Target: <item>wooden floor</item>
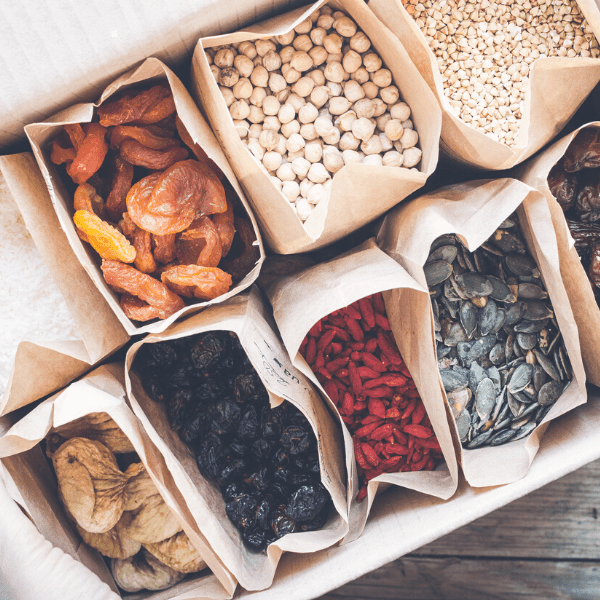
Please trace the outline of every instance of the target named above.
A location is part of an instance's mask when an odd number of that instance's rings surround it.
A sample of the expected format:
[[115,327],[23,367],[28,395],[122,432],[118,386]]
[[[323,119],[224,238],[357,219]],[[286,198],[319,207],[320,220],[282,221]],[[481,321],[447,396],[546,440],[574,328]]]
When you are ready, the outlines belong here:
[[424,547],[324,596],[319,600],[571,600],[600,600],[600,459],[565,477],[542,488]]

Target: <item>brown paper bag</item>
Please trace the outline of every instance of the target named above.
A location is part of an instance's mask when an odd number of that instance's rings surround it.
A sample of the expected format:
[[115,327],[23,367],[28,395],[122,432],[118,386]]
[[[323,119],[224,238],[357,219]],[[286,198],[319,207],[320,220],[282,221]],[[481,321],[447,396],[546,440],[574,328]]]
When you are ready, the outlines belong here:
[[406,169],[355,164],[345,166],[333,177],[333,185],[329,199],[320,203],[303,225],[288,200],[273,185],[267,172],[254,160],[234,129],[232,118],[211,72],[203,49],[244,41],[270,37],[287,33],[327,1],[321,0],[307,8],[298,9],[237,33],[199,40],[193,57],[192,70],[193,91],[212,125],[254,209],[267,243],[274,252],[284,254],[297,253],[320,248],[337,240],[373,220],[423,185],[437,166],[439,135],[441,124],[440,111],[427,86],[412,63],[405,49],[391,33],[374,16],[366,5],[359,0],[332,0],[328,3],[334,10],[341,9],[349,14],[370,39],[386,66],[393,74],[394,83],[412,111],[412,119],[419,134],[422,157],[420,172],[413,172]]
[[100,554],[82,542],[72,522],[67,518],[65,509],[59,498],[55,475],[39,445],[51,430],[68,424],[73,427],[72,422],[92,413],[107,413],[117,424],[131,442],[161,495],[213,573],[204,572],[187,577],[184,581],[165,591],[141,596],[157,600],[192,598],[222,600],[231,598],[236,586],[236,581],[215,555],[210,546],[191,518],[185,504],[156,448],[141,429],[138,421],[125,403],[123,363],[113,363],[97,369],[81,380],[40,404],[8,430],[0,439],[0,456],[4,465],[27,504],[26,509],[41,533],[52,543],[84,564],[116,592],[118,591],[111,574]]
[[[213,549],[243,587],[249,590],[261,590],[271,585],[276,567],[283,552],[311,553],[329,547],[342,539],[348,530],[342,435],[311,383],[292,365],[271,321],[266,304],[255,287],[248,294],[240,295],[173,326],[163,333],[149,336],[132,346],[126,357],[127,391],[132,408],[153,442],[164,457],[165,462],[197,523]],[[201,475],[194,456],[169,425],[164,405],[150,400],[143,388],[140,378],[131,365],[141,345],[184,337],[211,330],[234,331],[238,336],[241,344],[269,393],[272,407],[288,401],[298,408],[308,419],[318,440],[322,482],[331,495],[335,510],[331,511],[326,525],[320,530],[286,535],[268,546],[266,554],[249,551],[243,543],[240,533],[227,517],[224,500],[218,486]]]
[[587,377],[590,382],[598,386],[600,385],[600,358],[597,351],[600,346],[600,313],[588,278],[582,266],[562,210],[560,206],[550,191],[547,181],[548,174],[554,165],[560,160],[579,131],[588,127],[600,127],[600,122],[594,122],[585,125],[564,137],[520,167],[515,176],[541,193],[546,197],[552,218],[558,244],[560,271],[571,305],[578,329],[582,355]]
[[563,337],[574,375],[573,380],[540,424],[529,437],[499,446],[474,449],[461,449],[461,464],[467,480],[471,485],[479,487],[510,483],[525,476],[538,449],[540,441],[549,421],[587,401],[585,374],[581,357],[577,328],[570,303],[560,274],[558,249],[550,212],[543,195],[516,180],[501,179],[490,181],[475,181],[444,188],[416,199],[387,215],[378,236],[379,245],[400,263],[417,281],[426,286],[423,267],[429,255],[431,243],[442,234],[457,233],[471,252],[488,239],[505,218],[517,211],[525,241],[542,274]]
[[[444,399],[437,383],[430,375],[436,369],[435,348],[433,342],[428,293],[408,273],[377,247],[374,240],[370,239],[358,247],[328,262],[320,264],[275,282],[268,289],[275,319],[287,350],[295,367],[304,373],[319,388],[339,422],[344,434],[346,469],[349,475],[348,496],[350,527],[346,542],[354,540],[362,533],[378,488],[392,484],[447,499],[455,492],[458,480],[458,469],[451,434],[446,417]],[[316,322],[333,312],[369,295],[383,291],[388,318],[401,354],[415,382],[443,452],[445,463],[433,471],[394,473],[383,474],[369,481],[367,499],[359,504],[356,499],[359,483],[352,438],[337,409],[299,351],[303,339]]]
[[[443,91],[442,78],[436,59],[419,27],[405,9],[401,0],[371,0],[369,6],[374,13],[401,41],[436,97],[441,107],[443,116],[440,147],[443,153],[460,163],[488,170],[508,169],[529,157],[551,140],[559,133],[600,80],[600,60],[589,58],[565,58],[555,57],[536,60],[530,72],[530,80],[518,133],[513,147],[497,141],[463,121],[451,106]],[[600,40],[600,11],[594,0],[578,0],[577,3],[596,36]]]
[[[97,104],[78,104],[56,115],[44,123],[27,125],[26,131],[47,186],[61,226],[77,259],[116,316],[122,326],[129,335],[160,331],[179,318],[225,300],[250,286],[258,275],[264,256],[260,233],[235,177],[216,140],[181,81],[162,63],[156,59],[150,58],[134,71],[125,74],[106,89]],[[194,142],[199,145],[224,173],[238,195],[252,223],[257,239],[256,243],[260,249],[260,257],[254,268],[237,284],[226,293],[212,301],[193,304],[182,309],[167,319],[144,325],[137,325],[126,317],[119,305],[118,297],[107,285],[99,268],[97,255],[82,243],[78,237],[72,220],[73,200],[66,191],[55,165],[50,161],[48,145],[62,129],[63,124],[91,122],[93,110],[122,88],[141,82],[150,82],[158,79],[166,79],[173,93],[179,118]],[[77,289],[81,284],[79,279],[71,279],[69,287]],[[96,336],[106,336],[106,330],[95,329]],[[90,310],[90,300],[86,299],[86,317]]]

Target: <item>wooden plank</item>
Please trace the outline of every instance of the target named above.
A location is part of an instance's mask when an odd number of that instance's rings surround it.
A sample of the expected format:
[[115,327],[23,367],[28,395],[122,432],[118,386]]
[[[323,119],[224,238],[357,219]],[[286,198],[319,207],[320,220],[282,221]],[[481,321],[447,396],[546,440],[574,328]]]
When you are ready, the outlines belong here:
[[597,559],[600,555],[600,461],[595,461],[572,473],[498,510],[493,512],[418,550],[414,554],[426,556],[465,556],[564,559]]
[[440,559],[411,556],[395,561],[371,573],[324,596],[319,600],[530,600],[598,600],[600,585],[600,560],[591,562],[575,561],[550,561],[495,559],[474,560],[462,558],[450,558]]

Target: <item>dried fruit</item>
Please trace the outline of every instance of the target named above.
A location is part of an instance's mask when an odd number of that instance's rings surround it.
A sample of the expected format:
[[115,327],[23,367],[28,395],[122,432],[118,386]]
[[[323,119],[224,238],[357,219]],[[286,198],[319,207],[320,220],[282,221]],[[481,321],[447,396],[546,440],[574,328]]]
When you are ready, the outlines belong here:
[[131,319],[142,322],[149,321],[154,319],[161,318],[161,311],[145,302],[137,297],[126,293],[122,293],[119,303],[121,308],[126,316]]
[[[100,118],[100,124],[106,127],[135,122],[141,124],[144,116],[151,111],[154,107],[158,106],[163,99],[172,99],[172,94],[169,88],[165,84],[161,84],[140,92],[126,92],[120,99],[110,102],[105,103],[97,109],[97,113]],[[172,102],[172,111],[169,104],[169,112],[158,118],[147,122],[156,122],[167,116],[175,111],[175,106]],[[158,115],[154,114],[153,118]]]
[[182,531],[173,536],[160,542],[152,544],[144,544],[144,547],[159,560],[173,569],[182,573],[194,573],[203,570],[207,565],[189,539],[189,537]]
[[132,518],[131,513],[124,512],[121,518],[113,528],[104,533],[91,533],[77,524],[77,529],[84,542],[96,549],[102,554],[110,558],[118,558],[123,559],[131,557],[140,551],[142,546],[140,542],[128,537],[125,530]]
[[188,157],[188,152],[184,147],[170,145],[172,146],[162,150],[156,150],[147,147],[140,142],[134,139],[128,138],[123,141],[119,148],[119,152],[120,158],[132,164],[154,170],[163,170]]
[[205,300],[211,300],[227,292],[232,284],[232,280],[231,275],[220,269],[215,267],[204,267],[196,265],[175,265],[177,266],[169,267],[162,272],[161,277],[162,281],[167,285],[172,286],[179,291],[179,293],[187,297],[194,297]]
[[67,172],[74,182],[78,184],[85,183],[101,166],[108,150],[108,145],[105,140],[106,128],[97,123],[88,123],[82,128],[86,136],[77,151],[75,157],[67,167]]
[[111,571],[118,586],[127,592],[137,592],[145,589],[154,591],[166,589],[173,586],[184,578],[186,574],[177,572],[163,563],[143,548],[139,554],[127,559],[112,559],[111,564]]
[[74,221],[77,228],[84,234],[86,239],[98,253],[102,258],[113,261],[121,261],[127,263],[133,262],[136,256],[136,252],[134,247],[129,242],[118,230],[107,223],[93,213],[83,210],[78,210],[74,216]]
[[160,311],[160,318],[167,318],[185,306],[183,300],[166,286],[149,275],[140,272],[134,268],[114,260],[103,260],[101,267],[106,281],[109,285],[138,297]]
[[218,229],[209,217],[201,217],[193,222],[188,229],[178,235],[176,245],[177,257],[181,265],[194,264],[206,267],[216,267],[221,260],[222,254],[222,244]]
[[121,220],[123,214],[126,210],[126,196],[132,184],[134,173],[133,165],[114,155],[112,162],[113,173],[110,185],[110,191],[106,199],[106,210],[109,216],[115,221]]
[[[157,177],[152,175],[143,179],[131,189],[127,197],[127,207],[132,220],[141,228],[158,235],[180,232],[189,227],[195,219],[204,215],[225,212],[227,207],[223,185],[209,168],[194,160],[185,160],[173,165]],[[152,190],[148,194],[148,189],[152,183]]]
[[112,130],[110,138],[110,144],[112,148],[116,149],[120,147],[124,140],[129,139],[133,139],[137,141],[147,148],[158,150],[164,150],[179,145],[179,141],[172,136],[167,136],[161,135],[156,131],[147,126],[135,126],[119,125]]
[[250,222],[246,219],[236,215],[234,218],[235,229],[238,236],[233,238],[234,246],[238,238],[241,248],[234,247],[227,259],[223,261],[222,268],[230,274],[234,280],[239,281],[245,277],[256,264],[260,256],[259,248],[255,244],[256,240],[256,236]]
[[124,491],[128,478],[118,467],[114,455],[100,442],[78,437],[67,441],[57,450],[53,457],[53,462],[58,481],[60,495],[66,508],[80,526],[88,532],[105,533],[115,526],[122,516],[124,508]]

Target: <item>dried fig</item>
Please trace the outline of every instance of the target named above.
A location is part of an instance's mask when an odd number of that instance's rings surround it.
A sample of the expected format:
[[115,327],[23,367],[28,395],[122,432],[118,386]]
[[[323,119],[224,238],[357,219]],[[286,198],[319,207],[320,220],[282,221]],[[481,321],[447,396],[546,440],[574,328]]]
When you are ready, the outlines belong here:
[[182,528],[160,495],[147,472],[145,470],[130,480],[123,495],[125,508],[132,511],[133,518],[129,524],[125,527],[125,531],[128,536],[143,543],[156,543],[171,537],[183,529]]
[[106,412],[101,413],[93,413],[56,428],[52,430],[52,434],[57,434],[66,440],[75,437],[83,437],[89,439],[98,441],[105,445],[110,451],[116,454],[123,453],[136,452],[129,439],[122,431],[111,417]]
[[67,441],[57,450],[53,457],[54,468],[58,479],[59,491],[66,508],[80,526],[88,532],[101,533],[109,531],[121,518],[124,508],[124,489],[129,476],[121,472],[112,452],[100,442],[78,437]]
[[119,587],[128,592],[136,592],[145,589],[156,591],[166,589],[174,585],[183,579],[185,575],[174,570],[161,562],[146,550],[143,550],[129,559],[112,559],[111,568],[115,581]]
[[124,532],[125,526],[131,521],[132,517],[131,513],[124,512],[118,523],[106,533],[89,533],[77,524],[77,528],[84,542],[96,549],[102,554],[107,557],[124,559],[133,556],[141,550],[141,543],[128,537]]
[[144,544],[144,547],[152,554],[162,562],[180,573],[194,573],[203,570],[207,565],[189,539],[189,537],[182,531],[173,536],[159,543],[151,544]]

